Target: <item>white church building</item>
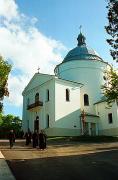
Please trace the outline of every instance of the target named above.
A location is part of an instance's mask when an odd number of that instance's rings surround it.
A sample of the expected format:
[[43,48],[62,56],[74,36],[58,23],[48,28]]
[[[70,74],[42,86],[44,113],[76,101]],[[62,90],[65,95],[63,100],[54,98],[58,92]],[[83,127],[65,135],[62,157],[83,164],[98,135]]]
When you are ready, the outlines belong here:
[[118,105],[115,101],[112,105],[112,107],[108,107],[102,92],[101,86],[106,82],[104,71],[111,66],[101,58],[94,50],[90,48],[86,45],[85,38],[81,32],[80,33],[77,38],[78,44],[74,49],[70,50],[64,59],[60,64],[55,67],[54,71],[55,75],[44,74],[40,73],[35,73],[33,77],[25,88],[22,94],[23,96],[23,117],[22,121],[23,129],[26,132],[29,128],[31,131],[44,129],[48,136],[71,136],[88,135],[92,136],[97,135],[107,135],[118,136]]

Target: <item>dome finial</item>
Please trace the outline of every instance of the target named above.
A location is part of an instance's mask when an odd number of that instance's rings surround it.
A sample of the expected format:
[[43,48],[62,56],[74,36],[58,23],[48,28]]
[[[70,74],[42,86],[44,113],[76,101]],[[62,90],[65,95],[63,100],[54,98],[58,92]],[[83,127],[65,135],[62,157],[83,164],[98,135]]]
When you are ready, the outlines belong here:
[[79,30],[80,28],[80,33],[82,33],[82,25],[80,25]]
[[82,32],[82,26],[81,24],[79,28],[80,30],[80,34],[79,34],[77,39],[78,43],[78,47],[79,46],[87,44],[85,42],[86,38],[85,37],[82,33],[81,30]]

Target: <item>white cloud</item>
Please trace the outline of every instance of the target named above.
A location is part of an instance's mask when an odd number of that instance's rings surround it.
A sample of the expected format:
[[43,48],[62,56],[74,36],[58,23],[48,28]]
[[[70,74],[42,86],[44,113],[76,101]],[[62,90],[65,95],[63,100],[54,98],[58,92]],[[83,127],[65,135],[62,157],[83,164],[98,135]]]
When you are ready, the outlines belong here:
[[19,14],[18,16],[18,9],[17,5],[14,0],[0,0],[0,16],[1,16],[7,19],[8,20],[9,20],[13,19],[18,18]]
[[[21,93],[24,86],[25,88],[25,86],[29,79],[26,77],[22,75],[14,76],[10,74],[9,78],[9,82],[8,86],[10,93],[9,103],[12,105],[18,106],[22,104],[22,98]],[[6,100],[8,99],[7,97]]]
[[[22,95],[21,95],[24,88],[27,83],[36,71],[38,66],[40,67],[42,73],[53,73],[53,71],[55,64],[57,64],[62,61],[61,52],[66,49],[62,43],[55,40],[47,37],[38,30],[35,26],[35,24],[37,20],[35,17],[33,18],[29,21],[30,18],[18,12],[18,7],[14,0],[0,0],[0,21],[0,35],[1,39],[0,40],[0,54],[7,59],[11,59],[9,60],[12,61],[13,65],[13,70],[12,75],[10,75],[8,84],[9,84],[10,95],[9,99],[11,104],[12,103],[15,105],[21,105],[22,101]],[[23,73],[15,75],[14,75],[17,70]]]

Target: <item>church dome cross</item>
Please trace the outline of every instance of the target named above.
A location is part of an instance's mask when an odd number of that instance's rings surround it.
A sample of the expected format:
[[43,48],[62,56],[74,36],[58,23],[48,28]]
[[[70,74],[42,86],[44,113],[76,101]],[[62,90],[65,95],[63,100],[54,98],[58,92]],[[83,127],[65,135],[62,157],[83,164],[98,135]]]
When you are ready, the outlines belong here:
[[78,44],[77,43],[78,46],[85,45],[86,45],[85,41],[86,39],[84,35],[83,35],[81,31],[82,27],[81,25],[80,28],[80,33],[77,38]]

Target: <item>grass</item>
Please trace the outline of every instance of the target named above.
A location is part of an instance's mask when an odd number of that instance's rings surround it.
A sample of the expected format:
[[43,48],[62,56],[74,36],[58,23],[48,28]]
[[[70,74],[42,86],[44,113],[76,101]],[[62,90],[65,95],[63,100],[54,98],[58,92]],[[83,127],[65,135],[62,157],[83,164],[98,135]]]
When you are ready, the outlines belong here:
[[66,140],[71,138],[68,136],[57,136],[55,137],[50,137],[46,138],[50,141],[51,140]]
[[71,141],[86,142],[118,142],[118,137],[108,136],[72,136],[74,137],[70,136],[71,137],[67,136],[57,136],[55,137],[48,137],[48,141]]

